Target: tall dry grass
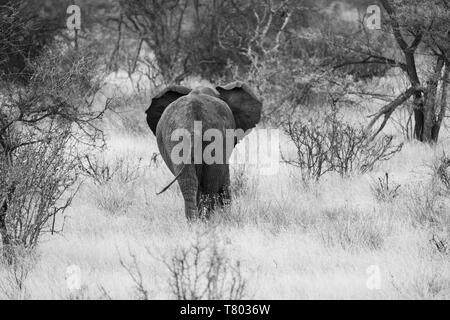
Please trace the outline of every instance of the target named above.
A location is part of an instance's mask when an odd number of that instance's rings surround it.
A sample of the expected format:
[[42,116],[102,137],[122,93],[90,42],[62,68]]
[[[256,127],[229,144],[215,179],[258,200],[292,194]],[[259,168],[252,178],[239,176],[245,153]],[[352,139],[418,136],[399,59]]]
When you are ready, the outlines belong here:
[[[158,299],[173,298],[171,272],[166,263],[180,252],[186,252],[199,234],[213,234],[220,244],[219,252],[232,261],[239,261],[241,276],[246,282],[246,297],[261,299],[419,299],[437,299],[450,298],[450,256],[446,248],[449,241],[450,193],[436,177],[436,162],[450,145],[448,132],[444,129],[440,144],[432,147],[408,141],[399,154],[375,167],[373,171],[343,177],[332,173],[324,175],[319,181],[305,184],[298,169],[283,163],[276,175],[259,175],[257,168],[247,165],[232,165],[232,203],[230,207],[216,211],[210,222],[188,225],[184,216],[182,196],[176,184],[160,196],[155,194],[173,178],[160,158],[155,139],[149,131],[129,130],[117,120],[107,122],[107,150],[92,156],[98,163],[116,173],[101,183],[87,177],[78,195],[64,217],[56,220],[56,228],[64,230],[58,235],[45,235],[31,266],[26,258],[17,270],[26,270],[17,286],[13,269],[0,265],[0,298],[81,299]],[[399,186],[394,197],[385,202],[374,191],[374,183],[384,176],[389,173],[389,183]],[[74,290],[69,284],[68,266],[79,266],[79,286]],[[378,288],[367,286],[374,266],[380,271]],[[285,155],[296,151],[283,135],[281,148]],[[134,116],[137,128],[145,128],[145,118]],[[386,129],[401,138],[401,134],[392,126]],[[136,112],[142,115],[143,105]]]

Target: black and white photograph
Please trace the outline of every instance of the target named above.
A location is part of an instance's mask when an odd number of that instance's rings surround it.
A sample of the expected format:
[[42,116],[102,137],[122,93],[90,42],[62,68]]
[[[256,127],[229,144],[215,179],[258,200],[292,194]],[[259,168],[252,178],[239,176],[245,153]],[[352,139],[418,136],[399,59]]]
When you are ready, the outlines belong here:
[[0,0],[0,300],[137,300],[166,301],[167,319],[259,317],[267,319],[281,311],[274,301],[323,300],[450,300],[450,111],[450,0]]

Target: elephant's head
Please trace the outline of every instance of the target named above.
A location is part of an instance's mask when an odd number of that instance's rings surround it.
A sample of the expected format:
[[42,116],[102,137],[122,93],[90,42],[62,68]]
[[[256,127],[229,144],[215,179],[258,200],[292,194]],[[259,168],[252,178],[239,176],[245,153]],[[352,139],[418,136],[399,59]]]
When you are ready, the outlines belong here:
[[217,86],[215,89],[206,87],[202,87],[192,90],[186,87],[177,85],[168,87],[159,94],[153,98],[150,107],[146,110],[148,126],[156,136],[156,131],[157,125],[164,111],[171,103],[184,96],[190,94],[200,93],[209,95],[220,99],[226,103],[232,111],[237,129],[241,129],[245,132],[249,129],[254,128],[259,121],[261,116],[262,104],[257,97],[253,94],[251,90],[244,82],[236,81],[223,86]]

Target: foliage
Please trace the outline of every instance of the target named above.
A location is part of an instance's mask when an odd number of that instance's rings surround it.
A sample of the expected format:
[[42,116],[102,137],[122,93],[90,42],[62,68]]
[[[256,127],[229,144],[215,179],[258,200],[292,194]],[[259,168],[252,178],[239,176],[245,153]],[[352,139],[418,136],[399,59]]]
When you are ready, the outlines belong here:
[[64,16],[64,7],[55,3],[49,5],[45,0],[30,1],[22,0],[2,0],[0,6],[0,78],[15,82],[26,83],[30,80],[34,70],[29,66],[29,61],[34,59],[40,55],[47,45],[51,43],[54,37],[61,32],[62,20]]

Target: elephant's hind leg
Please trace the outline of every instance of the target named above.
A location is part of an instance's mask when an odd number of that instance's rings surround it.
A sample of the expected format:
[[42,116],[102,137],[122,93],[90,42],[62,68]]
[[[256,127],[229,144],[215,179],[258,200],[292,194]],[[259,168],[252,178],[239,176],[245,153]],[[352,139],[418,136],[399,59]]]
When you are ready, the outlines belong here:
[[230,183],[230,179],[229,166],[226,167],[225,176],[225,180],[219,191],[219,203],[221,206],[225,206],[230,204],[231,202]]
[[201,193],[199,204],[199,216],[207,221],[211,216],[215,209],[221,208],[230,203],[229,192],[226,191],[218,193]]
[[221,207],[231,204],[231,196],[229,186],[230,185],[226,184],[220,189],[219,193],[219,197],[218,201]]

